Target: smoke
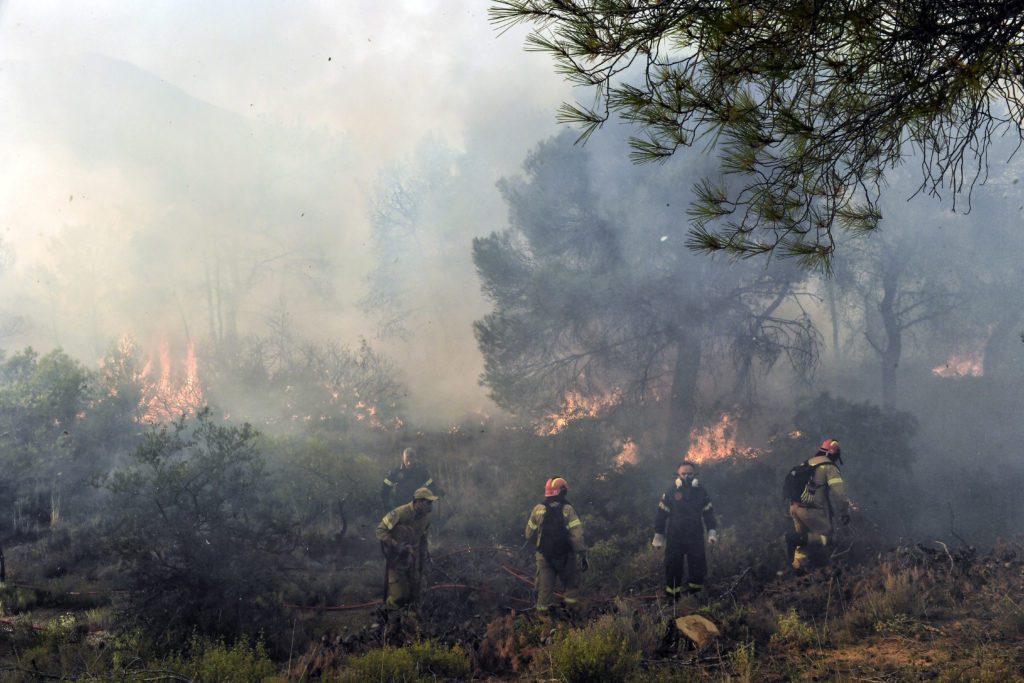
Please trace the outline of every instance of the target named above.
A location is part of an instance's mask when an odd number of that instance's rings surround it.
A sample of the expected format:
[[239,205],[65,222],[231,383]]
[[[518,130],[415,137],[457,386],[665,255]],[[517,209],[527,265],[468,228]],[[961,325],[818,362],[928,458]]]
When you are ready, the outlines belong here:
[[[3,349],[60,347],[91,365],[113,341],[128,333],[153,354],[160,345],[264,334],[286,319],[295,338],[355,347],[362,338],[396,364],[409,392],[406,403],[420,424],[456,420],[469,411],[496,411],[477,382],[484,366],[471,325],[489,311],[471,259],[471,240],[508,228],[510,207],[495,185],[514,187],[530,151],[559,132],[553,112],[573,94],[544,57],[521,50],[521,35],[496,36],[480,3],[384,3],[356,11],[326,3],[255,3],[241,13],[203,2],[157,1],[140,8],[114,2],[64,3],[40,1],[0,4],[0,143],[6,151],[0,165],[0,336]],[[778,315],[808,314],[822,337],[820,363],[810,383],[798,383],[782,363],[758,382],[756,418],[763,434],[786,426],[799,399],[825,389],[852,400],[883,402],[884,268],[899,267],[898,294],[904,313],[892,400],[920,420],[913,473],[931,493],[921,527],[941,531],[954,519],[964,533],[997,534],[1020,521],[1013,486],[1024,474],[1015,456],[1024,361],[1020,216],[1024,202],[1020,163],[1006,140],[990,154],[988,183],[975,189],[971,208],[919,194],[918,159],[888,174],[882,228],[872,236],[841,236],[834,279],[805,278],[800,301]],[[660,287],[680,289],[680,297],[650,297],[666,306],[696,304],[726,287],[736,273],[790,267],[785,263],[736,263],[693,255],[685,247],[692,184],[714,169],[703,149],[685,150],[662,166],[637,167],[629,163],[625,129],[610,124],[582,148],[569,145],[561,175],[586,174],[593,184],[594,212],[615,229],[616,253]],[[721,353],[702,373],[708,414],[730,389],[734,369]],[[964,349],[984,347],[984,376],[946,379],[931,373]],[[391,206],[391,228],[382,213],[394,188],[404,188],[411,205]],[[850,489],[857,491],[856,453],[849,453]],[[980,512],[972,502],[994,491]]]
[[[456,153],[485,141],[501,141],[463,163],[470,196],[500,213],[494,182],[517,165],[522,151],[555,129],[552,112],[566,89],[540,57],[524,55],[514,35],[498,41],[478,5],[408,3],[353,11],[329,6],[260,4],[243,13],[227,13],[203,3],[156,3],[131,11],[112,2],[72,8],[44,2],[10,6],[1,24],[0,108],[6,119],[0,138],[9,152],[0,166],[0,234],[13,259],[2,273],[4,292],[0,314],[25,323],[2,342],[6,348],[59,346],[88,362],[98,359],[111,341],[127,333],[154,351],[161,341],[264,333],[268,320],[286,311],[298,338],[354,345],[362,337],[373,339],[373,320],[359,308],[375,266],[370,210],[382,170],[408,161],[424,139],[437,139]],[[384,345],[408,380],[413,406],[446,420],[487,403],[476,381],[480,365],[469,328],[480,301],[463,304],[445,298],[454,289],[475,297],[467,236],[464,249],[441,268],[419,273],[416,306],[435,309],[417,345]],[[433,222],[465,221],[464,208],[454,207],[450,219],[438,213]],[[428,344],[429,326],[442,331]]]

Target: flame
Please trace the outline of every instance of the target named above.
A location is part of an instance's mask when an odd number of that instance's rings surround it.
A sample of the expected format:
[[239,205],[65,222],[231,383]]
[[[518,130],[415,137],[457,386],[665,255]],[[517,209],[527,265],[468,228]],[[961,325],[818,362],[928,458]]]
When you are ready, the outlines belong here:
[[621,391],[617,389],[600,396],[589,397],[577,391],[569,391],[564,395],[561,411],[545,416],[536,427],[535,433],[540,436],[550,436],[560,433],[572,422],[583,418],[594,417],[599,417],[618,404],[621,398]]
[[984,355],[982,350],[973,350],[962,353],[951,355],[944,365],[937,366],[931,369],[933,375],[944,378],[963,377],[981,377],[984,373]]
[[205,402],[200,382],[194,346],[190,341],[186,352],[183,375],[174,373],[168,342],[161,342],[158,354],[159,378],[149,381],[153,368],[152,358],[148,361],[139,374],[139,378],[142,383],[142,397],[139,405],[142,412],[141,423],[154,423],[177,420],[183,414],[193,414]]
[[756,457],[761,451],[751,448],[743,447],[738,444],[736,434],[738,425],[735,417],[724,412],[718,422],[703,428],[695,428],[690,435],[690,447],[685,459],[699,464],[722,459],[733,456]]

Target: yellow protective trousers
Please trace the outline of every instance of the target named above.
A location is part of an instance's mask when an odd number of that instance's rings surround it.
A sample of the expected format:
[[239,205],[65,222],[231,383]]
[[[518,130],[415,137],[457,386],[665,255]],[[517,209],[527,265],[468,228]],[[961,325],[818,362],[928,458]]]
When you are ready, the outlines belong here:
[[537,594],[536,611],[545,613],[554,603],[554,593],[556,578],[561,580],[564,587],[563,597],[564,603],[568,606],[575,605],[578,601],[579,588],[581,581],[581,572],[577,560],[576,553],[570,552],[552,563],[542,554],[538,552],[535,556],[536,562],[536,584]]

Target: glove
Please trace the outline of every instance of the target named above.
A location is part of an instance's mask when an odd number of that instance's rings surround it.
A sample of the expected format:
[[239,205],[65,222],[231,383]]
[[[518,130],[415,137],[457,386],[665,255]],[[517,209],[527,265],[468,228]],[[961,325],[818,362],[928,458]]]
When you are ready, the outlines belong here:
[[656,548],[660,548],[664,547],[665,543],[665,538],[663,534],[656,533],[651,543],[652,546]]
[[714,545],[718,543],[718,537],[717,532],[714,528],[708,531],[708,545]]
[[588,571],[590,567],[588,559],[586,553],[580,553],[580,567],[582,572]]

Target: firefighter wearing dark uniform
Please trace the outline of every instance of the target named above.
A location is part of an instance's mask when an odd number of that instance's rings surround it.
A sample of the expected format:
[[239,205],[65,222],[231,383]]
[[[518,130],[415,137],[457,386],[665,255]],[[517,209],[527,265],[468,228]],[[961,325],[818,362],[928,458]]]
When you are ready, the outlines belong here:
[[675,484],[663,494],[659,502],[655,522],[655,537],[651,544],[655,547],[665,547],[665,558],[666,594],[675,600],[684,592],[695,593],[702,589],[707,570],[704,537],[705,528],[708,533],[708,544],[717,544],[716,522],[710,497],[696,477],[696,464],[687,461],[678,464]]
[[429,528],[432,503],[438,499],[428,488],[421,488],[415,491],[411,501],[388,512],[377,526],[375,535],[380,542],[387,561],[386,607],[391,609],[410,605],[414,606],[418,602],[424,562],[428,552],[427,532]]
[[790,502],[790,514],[794,524],[794,531],[787,535],[787,548],[793,569],[799,573],[810,568],[828,565],[830,560],[836,525],[834,521],[839,520],[845,525],[849,523],[849,512],[850,504],[839,468],[836,463],[842,463],[840,443],[833,439],[825,439],[814,458],[806,462],[814,468],[799,501]]
[[583,535],[582,522],[572,506],[566,499],[568,487],[566,480],[559,476],[548,480],[545,486],[545,501],[535,506],[527,522],[525,533],[527,541],[534,540],[535,547],[537,603],[536,610],[540,613],[547,612],[554,602],[554,591],[556,576],[564,585],[563,601],[568,608],[577,603],[582,571],[589,569]]
[[411,502],[414,492],[420,487],[429,488],[438,495],[443,495],[431,477],[427,468],[417,460],[417,454],[414,448],[405,448],[402,454],[402,463],[390,471],[383,481],[380,496],[387,510]]

